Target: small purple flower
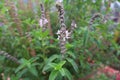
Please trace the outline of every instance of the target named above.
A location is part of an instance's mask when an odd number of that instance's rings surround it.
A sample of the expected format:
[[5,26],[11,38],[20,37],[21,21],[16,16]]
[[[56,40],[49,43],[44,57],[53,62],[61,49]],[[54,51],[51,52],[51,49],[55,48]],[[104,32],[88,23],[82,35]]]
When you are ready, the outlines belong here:
[[61,3],[64,1],[62,0],[56,0],[56,2]]
[[58,40],[63,39],[63,41],[65,41],[70,38],[70,32],[67,31],[69,30],[64,31],[62,30],[58,30],[58,32],[56,33],[58,36],[57,40],[58,38]]
[[0,22],[0,27],[4,25],[4,23]]
[[42,27],[48,23],[48,20],[46,19],[40,19],[39,22],[40,27]]
[[120,2],[118,1],[116,1],[110,4],[110,8],[113,10],[118,9],[120,8]]

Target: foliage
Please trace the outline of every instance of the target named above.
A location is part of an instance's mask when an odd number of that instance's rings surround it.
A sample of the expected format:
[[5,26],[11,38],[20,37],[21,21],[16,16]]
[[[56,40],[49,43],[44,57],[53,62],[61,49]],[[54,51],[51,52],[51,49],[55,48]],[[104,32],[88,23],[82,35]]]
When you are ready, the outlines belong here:
[[[44,0],[40,2],[43,4],[44,4],[46,12],[46,15],[49,15],[50,19],[50,23],[52,30],[53,36],[50,35],[51,32],[49,28],[45,31],[43,31],[39,24],[39,21],[41,14],[39,5],[36,4],[41,3],[36,3],[34,2],[38,0],[28,0],[32,2],[31,3],[27,2],[22,4],[19,1],[15,0],[11,0],[16,3],[17,8],[17,12],[14,11],[13,4],[8,1],[8,2],[5,0],[1,0],[0,3],[0,51],[5,51],[18,59],[20,64],[16,64],[16,63],[10,60],[6,59],[6,57],[1,55],[0,56],[0,73],[4,73],[4,80],[6,80],[8,76],[9,77],[13,80],[23,79],[24,80],[77,80],[82,77],[84,77],[88,74],[89,74],[98,67],[102,64],[107,65],[118,65],[120,62],[119,55],[120,57],[120,47],[116,40],[119,36],[115,36],[116,34],[114,33],[120,34],[118,31],[120,30],[119,24],[118,27],[111,31],[109,29],[110,26],[114,26],[114,22],[111,20],[109,20],[105,23],[102,22],[102,18],[98,18],[94,20],[92,26],[95,30],[89,30],[89,24],[90,20],[94,13],[99,13],[103,16],[111,12],[111,11],[108,6],[109,4],[105,2],[108,9],[103,13],[101,10],[101,0],[96,0],[95,4],[91,1],[87,0],[64,0],[63,2],[65,13],[65,20],[67,28],[70,29],[70,25],[73,19],[74,20],[76,21],[77,27],[74,31],[71,37],[72,38],[67,41],[66,47],[67,51],[63,59],[63,54],[60,53],[59,41],[57,37],[56,33],[59,28],[59,22],[58,18],[57,11],[55,8],[55,1],[51,0]],[[106,76],[102,75],[98,80],[108,80]],[[23,8],[24,6],[24,10],[22,10]],[[34,7],[31,6],[33,5]],[[33,9],[30,8],[32,7]]]

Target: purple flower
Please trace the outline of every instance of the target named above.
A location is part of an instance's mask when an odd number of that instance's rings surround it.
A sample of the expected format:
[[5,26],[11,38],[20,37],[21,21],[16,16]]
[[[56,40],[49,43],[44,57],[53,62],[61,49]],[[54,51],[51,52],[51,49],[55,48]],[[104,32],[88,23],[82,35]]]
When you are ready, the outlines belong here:
[[4,25],[4,23],[0,22],[0,27]]
[[64,1],[62,0],[56,0],[56,2],[61,3]]
[[66,31],[59,30],[58,31],[56,34],[58,35],[58,39],[57,37],[58,40],[63,39],[63,41],[65,41],[70,38],[70,31],[69,33],[67,29]]
[[40,19],[39,22],[40,27],[42,27],[48,23],[48,20],[46,19]]

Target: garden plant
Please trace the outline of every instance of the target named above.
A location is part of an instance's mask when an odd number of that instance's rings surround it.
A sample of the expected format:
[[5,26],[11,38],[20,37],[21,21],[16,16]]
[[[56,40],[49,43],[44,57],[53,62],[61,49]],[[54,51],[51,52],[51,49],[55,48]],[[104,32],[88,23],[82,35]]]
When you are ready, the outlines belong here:
[[0,0],[0,80],[120,80],[120,0]]

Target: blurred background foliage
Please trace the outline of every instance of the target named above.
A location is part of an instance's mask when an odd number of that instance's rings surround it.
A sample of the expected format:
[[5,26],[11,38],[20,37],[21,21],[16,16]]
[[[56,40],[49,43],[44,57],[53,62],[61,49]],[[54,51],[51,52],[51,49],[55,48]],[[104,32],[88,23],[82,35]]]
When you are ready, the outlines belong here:
[[[114,17],[114,13],[112,13],[112,11],[110,7],[110,4],[115,1],[113,0],[64,0],[63,2],[65,14],[65,22],[68,29],[69,29],[71,24],[72,20],[75,20],[77,27],[74,31],[70,40],[69,39],[66,45],[67,51],[63,60],[61,56],[59,45],[59,41],[57,39],[57,34],[56,36],[57,31],[60,27],[60,24],[58,18],[58,14],[57,10],[55,6],[57,0],[5,0],[1,0],[0,3],[0,51],[4,51],[17,58],[20,63],[21,64],[16,64],[15,62],[8,59],[4,56],[0,54],[0,73],[5,75],[1,76],[1,80],[5,80],[9,77],[13,80],[19,80],[17,79],[28,80],[79,80],[80,77],[81,79],[88,76],[85,76],[91,73],[91,72],[95,70],[102,65],[107,65],[112,67],[118,70],[120,70],[120,35],[119,31],[120,29],[120,11],[118,10],[119,15],[116,17],[118,17],[118,21],[113,21],[115,20],[110,17]],[[39,19],[41,18],[40,3],[44,4],[46,17],[49,22],[48,23],[48,29],[44,33],[39,25]],[[103,18],[103,17],[98,18],[93,21],[92,26],[95,30],[88,30],[91,18],[97,13],[99,13],[103,16],[105,16],[109,15],[109,17],[106,23],[102,22]],[[102,78],[100,75],[100,80],[109,80],[107,76],[102,75]],[[120,8],[120,4],[118,7]]]

